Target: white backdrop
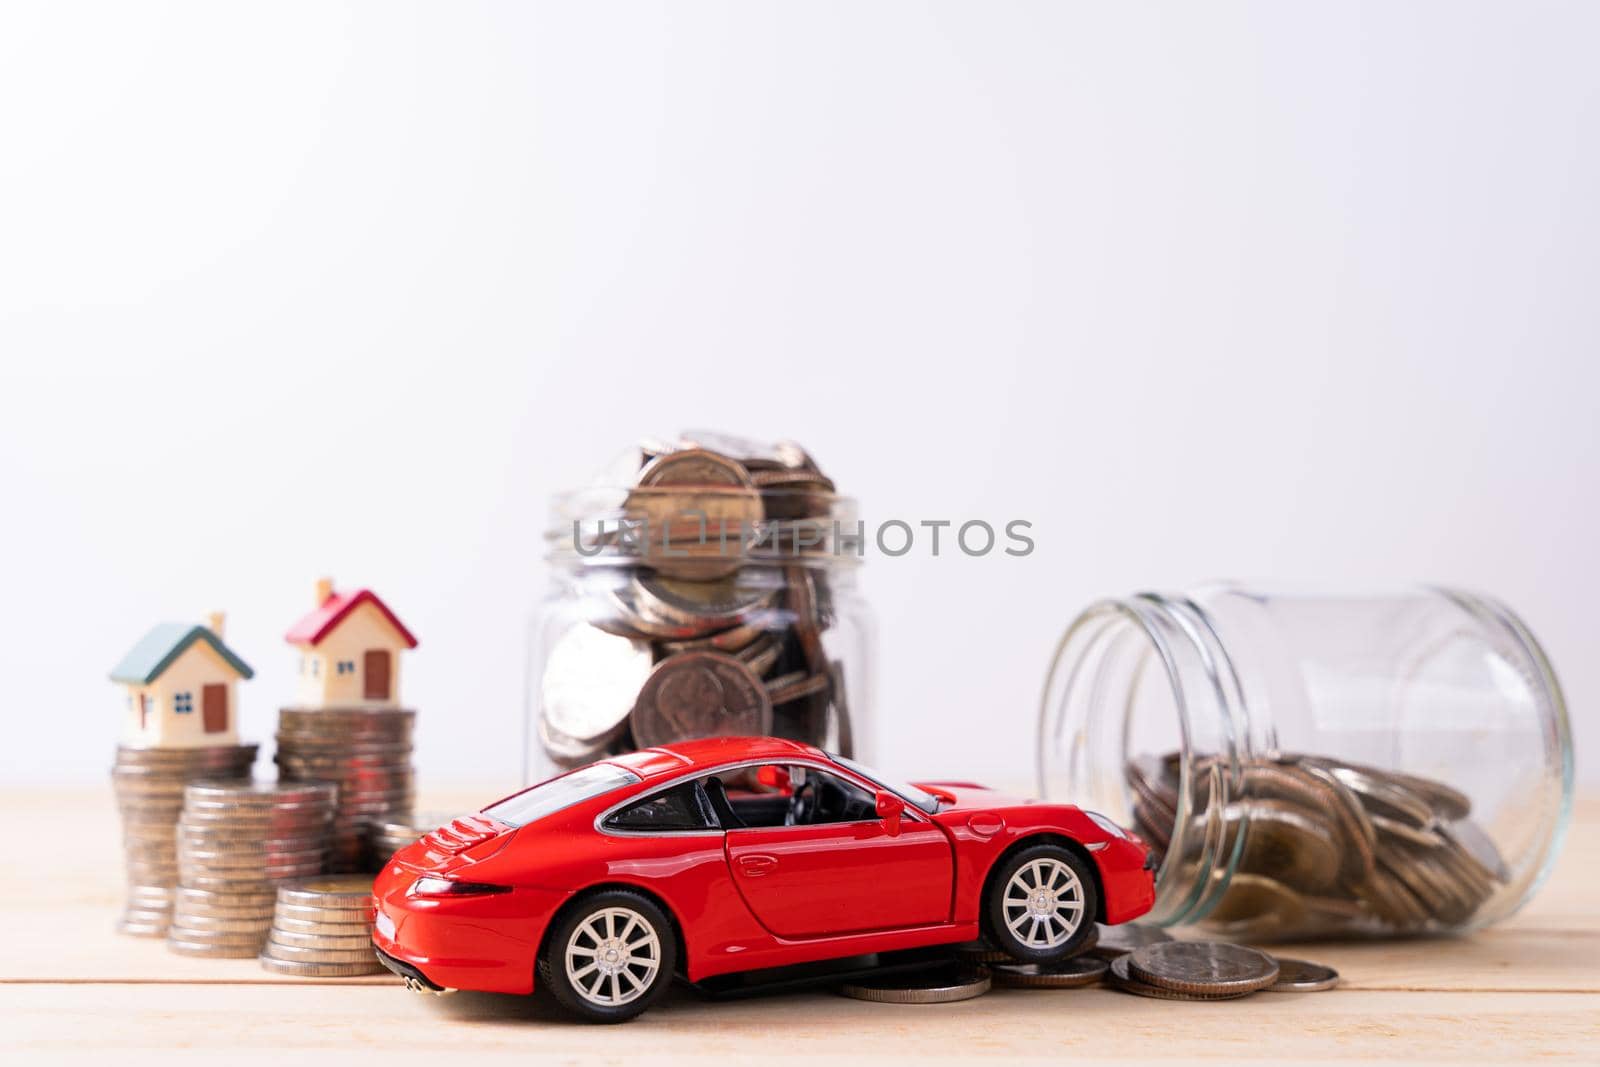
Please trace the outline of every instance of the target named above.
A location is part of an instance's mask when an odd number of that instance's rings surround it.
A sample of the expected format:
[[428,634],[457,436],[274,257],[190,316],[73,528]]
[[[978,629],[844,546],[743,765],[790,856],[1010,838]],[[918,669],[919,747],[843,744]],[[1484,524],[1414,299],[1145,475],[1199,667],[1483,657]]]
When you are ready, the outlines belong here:
[[1026,778],[1039,689],[1053,642],[1090,598],[1229,575],[1379,586],[1425,579],[1491,591],[1522,611],[1563,675],[1581,750],[1596,726],[1600,435],[1596,428],[1600,222],[1600,7],[1583,4],[449,4],[50,4],[0,8],[0,473],[5,782],[100,780],[109,764],[119,705],[105,673],[151,622],[227,608],[230,640],[259,673],[244,689],[245,733],[264,740],[290,690],[291,654],[280,638],[322,573],[377,589],[421,636],[404,681],[419,709],[422,781],[508,786],[518,774],[524,625],[544,581],[539,542],[549,493],[580,482],[636,434],[702,426],[802,440],[872,518],[1030,519],[1039,548],[1031,558],[872,558],[862,575],[879,617],[879,755],[892,770]]

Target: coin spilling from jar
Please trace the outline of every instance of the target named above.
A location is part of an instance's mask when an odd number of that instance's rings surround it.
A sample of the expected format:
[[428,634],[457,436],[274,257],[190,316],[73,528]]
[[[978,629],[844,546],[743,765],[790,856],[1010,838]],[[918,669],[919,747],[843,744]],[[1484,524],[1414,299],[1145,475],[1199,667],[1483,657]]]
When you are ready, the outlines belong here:
[[802,447],[787,441],[770,444],[693,430],[670,441],[643,441],[625,474],[632,481],[612,522],[573,523],[574,558],[585,557],[581,616],[550,639],[539,683],[538,735],[543,752],[558,766],[574,767],[606,755],[703,736],[768,735],[806,741],[849,756],[854,747],[843,663],[828,652],[828,632],[836,625],[830,576],[831,561],[852,558],[848,531],[833,521],[834,485]]
[[[1234,769],[1211,757],[1194,760],[1187,803],[1182,804],[1181,758],[1174,754],[1131,760],[1124,769],[1132,797],[1133,825],[1165,865],[1162,876],[1186,884],[1197,875],[1200,849],[1236,849],[1239,858],[1225,889],[1203,919],[1208,930],[1232,937],[1266,940],[1334,931],[1419,932],[1465,925],[1510,877],[1490,837],[1471,819],[1471,800],[1453,787],[1430,779],[1312,755],[1286,754],[1249,760]],[[1217,782],[1226,778],[1229,800],[1223,804],[1202,800],[1218,795]]]

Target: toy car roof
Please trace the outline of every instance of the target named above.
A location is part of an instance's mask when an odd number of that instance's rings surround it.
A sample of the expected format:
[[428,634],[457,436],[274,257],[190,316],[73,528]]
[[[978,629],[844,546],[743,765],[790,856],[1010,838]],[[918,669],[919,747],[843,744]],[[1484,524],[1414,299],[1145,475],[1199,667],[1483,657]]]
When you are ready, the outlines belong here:
[[769,737],[715,737],[676,742],[607,759],[612,763],[624,766],[645,778],[652,778],[694,767],[711,767],[743,760],[780,759],[800,757],[817,757],[826,755],[815,746],[795,741]]

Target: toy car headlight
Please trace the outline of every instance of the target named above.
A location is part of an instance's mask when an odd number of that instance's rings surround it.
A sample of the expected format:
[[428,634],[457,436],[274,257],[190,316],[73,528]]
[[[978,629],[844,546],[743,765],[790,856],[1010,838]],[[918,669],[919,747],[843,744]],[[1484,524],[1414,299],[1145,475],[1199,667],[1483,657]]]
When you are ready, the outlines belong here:
[[495,894],[509,892],[511,887],[487,883],[462,881],[434,876],[424,876],[416,881],[409,889],[409,894],[413,896],[436,897],[452,897]]
[[1120,839],[1129,840],[1129,834],[1120,826],[1105,816],[1093,811],[1084,811],[1085,815],[1107,834]]

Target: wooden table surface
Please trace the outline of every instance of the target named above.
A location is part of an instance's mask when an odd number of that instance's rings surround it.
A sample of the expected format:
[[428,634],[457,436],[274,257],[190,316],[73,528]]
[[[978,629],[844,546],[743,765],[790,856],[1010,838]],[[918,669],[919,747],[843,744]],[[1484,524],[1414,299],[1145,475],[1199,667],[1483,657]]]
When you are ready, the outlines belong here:
[[[873,1061],[1193,1061],[1204,1060],[1474,1062],[1534,1059],[1600,1061],[1600,797],[1581,802],[1564,854],[1549,884],[1522,914],[1498,928],[1469,937],[1391,943],[1278,946],[1279,951],[1332,964],[1344,975],[1340,988],[1321,994],[1262,994],[1227,1004],[1153,1001],[1105,989],[1061,991],[996,990],[974,1001],[938,1006],[879,1006],[818,991],[712,1004],[681,988],[639,1020],[616,1028],[571,1024],[530,999],[465,993],[445,998],[410,995],[388,976],[340,980],[291,979],[266,973],[253,960],[190,959],[169,954],[162,943],[113,933],[122,888],[117,819],[107,790],[0,792],[15,859],[0,884],[0,1056],[6,1064],[51,1060],[323,1063],[335,1055],[400,1063],[452,1064],[753,1060],[766,1062]],[[428,796],[424,809],[470,807],[486,793]]]

